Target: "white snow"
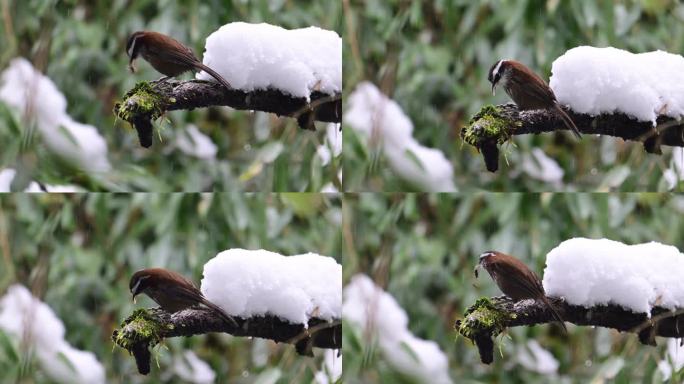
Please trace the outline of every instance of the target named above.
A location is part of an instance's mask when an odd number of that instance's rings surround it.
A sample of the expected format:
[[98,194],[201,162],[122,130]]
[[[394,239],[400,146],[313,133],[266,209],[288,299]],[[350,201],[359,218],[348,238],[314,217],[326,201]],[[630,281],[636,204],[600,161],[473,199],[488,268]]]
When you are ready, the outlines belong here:
[[176,139],[176,146],[183,152],[188,155],[203,159],[212,159],[216,157],[217,147],[210,138],[201,132],[195,124],[189,124],[183,132],[179,133]]
[[192,350],[186,350],[182,355],[174,358],[173,370],[175,373],[183,382],[197,384],[206,384],[213,383],[216,377],[215,373],[207,363],[199,358]]
[[603,304],[616,304],[637,313],[646,313],[650,316],[652,307],[657,305],[671,310],[680,309],[684,306],[684,255],[675,247],[654,242],[632,245],[606,239],[573,238],[563,242],[547,254],[543,283],[548,296],[562,297],[570,304],[588,307]]
[[674,370],[675,372],[678,371],[684,367],[684,348],[680,347],[681,340],[677,339],[669,338],[667,344],[667,353],[663,360],[658,363],[658,368],[662,374],[665,381],[669,380]]
[[[246,91],[260,89],[275,88],[293,96],[309,98],[312,91],[317,90],[330,95],[342,92],[342,40],[336,32],[313,27],[289,30],[269,24],[252,24],[241,22],[233,22],[223,26],[209,36],[206,41],[203,63],[224,77],[232,87]],[[196,78],[204,80],[214,80],[209,74],[200,71]]]
[[559,363],[548,350],[544,349],[536,340],[529,340],[524,347],[519,347],[516,355],[519,363],[528,370],[547,375],[554,375],[559,367]]
[[314,378],[315,384],[332,384],[337,382],[340,378],[342,374],[342,363],[343,357],[341,353],[340,355],[338,350],[325,349],[322,369],[315,374]]
[[49,348],[41,349],[45,346],[39,346],[36,352],[42,368],[50,378],[57,382],[70,384],[79,383],[88,384],[105,383],[105,371],[103,366],[97,359],[94,353],[76,349],[66,342],[62,340],[53,351]]
[[[51,192],[58,193],[73,193],[82,192],[81,188],[71,185],[45,185],[46,191],[44,191],[40,188],[39,184],[32,180],[24,191],[24,192],[35,193]],[[0,193],[10,192],[11,184],[16,174],[15,170],[11,168],[8,168],[0,170]]]
[[326,127],[326,133],[325,140],[323,145],[318,146],[317,150],[317,154],[321,160],[323,166],[328,165],[332,157],[336,157],[340,156],[342,149],[342,133],[339,129],[339,124],[329,123]]
[[208,299],[225,310],[228,314],[244,318],[267,314],[277,316],[292,323],[307,325],[309,319],[315,317],[330,321],[341,319],[342,293],[342,266],[332,258],[311,253],[293,256],[285,256],[265,250],[230,249],[220,253],[205,264],[201,286],[201,290]]
[[[320,192],[321,193],[336,194],[340,192],[337,188],[333,183],[334,182],[329,182],[327,183],[321,187]],[[337,177],[340,183],[342,183],[343,179],[343,170],[341,166],[339,170],[338,169]]]
[[677,184],[684,179],[684,149],[680,147],[676,147],[672,149],[672,158],[670,163],[670,167],[663,172],[663,177],[667,184],[668,190],[674,189]]
[[523,158],[522,167],[523,171],[533,178],[552,184],[559,185],[562,181],[564,172],[556,161],[547,156],[542,150],[538,148],[532,149],[531,154],[526,154]]
[[328,182],[330,183],[327,183],[321,187],[320,193],[324,193],[328,194],[339,193],[339,191],[332,182]]
[[6,293],[0,300],[0,328],[30,346],[36,353],[37,358],[43,371],[53,380],[60,383],[95,384],[105,382],[105,373],[104,368],[93,353],[73,348],[64,338],[65,334],[65,329],[63,324],[50,307],[33,296],[26,287],[17,284],[9,287]]
[[[52,185],[49,184],[45,185],[47,191],[45,192],[56,193],[78,193],[83,192],[85,191],[81,188],[77,186],[71,185]],[[45,191],[41,191],[39,192],[43,192]]]
[[66,99],[51,80],[35,69],[30,62],[22,58],[16,58],[11,61],[9,68],[2,73],[0,81],[0,100],[17,109],[24,115],[34,119],[47,148],[61,157],[86,171],[94,173],[105,172],[111,168],[107,158],[107,144],[95,127],[74,121],[66,112]]
[[657,116],[662,115],[680,119],[684,114],[684,57],[661,51],[656,51],[636,54],[611,47],[601,48],[581,46],[569,50],[553,62],[550,85],[561,104],[567,105],[576,112],[594,115],[605,113],[621,112],[632,116],[641,121],[651,121],[655,127]]
[[[11,184],[16,174],[15,170],[11,168],[8,168],[0,170],[0,193],[10,192]],[[41,190],[38,183],[31,181],[24,192],[40,192]]]
[[455,191],[452,165],[441,151],[421,145],[413,136],[413,124],[396,102],[384,96],[374,84],[364,82],[359,84],[349,97],[347,110],[344,116],[344,123],[348,125],[366,138],[367,143],[378,142],[383,150],[393,171],[400,177],[429,192],[446,192]]
[[251,357],[252,363],[254,367],[261,368],[266,366],[269,360],[270,352],[272,344],[267,339],[261,339],[257,338],[252,341],[251,353]]
[[439,384],[452,382],[448,374],[448,358],[434,341],[420,339],[413,335],[408,328],[408,318],[406,313],[391,295],[385,292],[372,281],[367,275],[354,275],[344,291],[343,318],[361,329],[363,335],[370,335],[369,341],[373,339],[377,340],[380,351],[389,364],[397,371],[415,378],[418,382]]

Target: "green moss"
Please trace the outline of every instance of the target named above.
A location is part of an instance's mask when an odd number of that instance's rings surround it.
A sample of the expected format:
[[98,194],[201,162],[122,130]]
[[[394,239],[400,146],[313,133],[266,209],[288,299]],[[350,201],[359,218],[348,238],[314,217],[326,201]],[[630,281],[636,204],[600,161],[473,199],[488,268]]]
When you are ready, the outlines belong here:
[[113,340],[119,346],[130,351],[131,347],[142,342],[146,342],[152,346],[156,345],[163,339],[162,335],[163,325],[158,323],[158,319],[145,309],[139,309],[134,311],[132,315],[125,319],[121,324],[121,328],[114,333]]
[[502,144],[510,138],[510,130],[512,126],[519,126],[520,123],[502,117],[497,107],[492,105],[488,105],[481,108],[481,110],[470,119],[468,126],[464,128],[463,137],[466,143],[479,147],[481,142],[487,140],[495,139],[498,144]]
[[164,109],[162,107],[166,102],[158,92],[157,93],[149,82],[138,82],[131,90],[125,94],[121,103],[115,103],[114,112],[117,117],[130,122],[135,116],[149,116],[153,121],[162,115]]
[[468,338],[472,339],[475,334],[484,332],[491,334],[492,338],[500,333],[506,328],[504,323],[510,319],[510,315],[496,307],[492,301],[488,298],[480,298],[473,305],[466,310],[463,321],[461,321],[458,327],[458,332]]

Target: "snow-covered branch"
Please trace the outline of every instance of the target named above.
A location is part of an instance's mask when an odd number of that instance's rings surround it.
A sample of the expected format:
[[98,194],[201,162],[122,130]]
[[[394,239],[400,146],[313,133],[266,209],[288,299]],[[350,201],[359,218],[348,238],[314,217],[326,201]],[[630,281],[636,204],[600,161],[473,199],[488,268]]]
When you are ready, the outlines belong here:
[[[486,106],[472,118],[468,125],[461,130],[461,137],[469,144],[474,146],[482,153],[488,171],[495,172],[498,168],[499,146],[510,139],[513,135],[534,134],[563,130],[567,129],[559,115],[549,110],[520,111],[514,103],[495,106]],[[661,145],[684,147],[684,120],[680,121],[670,117],[659,116],[655,128],[650,121],[639,121],[623,113],[602,114],[595,116],[575,113],[571,110],[565,109],[576,125],[583,134],[609,135],[627,140],[642,142],[647,153],[661,154]]]
[[[508,328],[519,326],[528,326],[553,322],[554,318],[543,303],[530,300],[517,302],[505,296],[500,296],[489,299],[480,299],[465,312],[464,319],[456,320],[455,327],[458,332],[475,343],[479,350],[481,361],[489,365],[493,360],[494,338]],[[636,333],[642,344],[655,346],[655,336],[674,338],[684,337],[684,317],[680,311],[673,311],[660,307],[653,307],[650,319],[646,313],[633,312],[620,306],[611,304],[588,307],[571,305],[561,300],[549,297],[563,319],[567,322],[582,326],[595,326],[615,329],[622,332]]]
[[192,110],[196,108],[212,106],[227,106],[241,110],[257,110],[296,118],[300,127],[313,130],[313,121],[340,123],[342,118],[342,101],[341,94],[331,95],[316,91],[312,91],[309,102],[305,97],[295,97],[275,89],[244,91],[237,89],[227,90],[216,82],[197,80],[182,81],[176,80],[167,80],[160,82],[140,83],[125,95],[121,103],[115,105],[114,112],[118,117],[132,124],[137,131],[142,147],[149,147],[152,143],[152,122],[168,111],[184,109]]
[[235,109],[262,111],[295,118],[301,128],[313,129],[313,121],[340,123],[342,118],[341,94],[342,90],[342,39],[336,32],[315,27],[288,30],[281,27],[264,23],[254,24],[234,21],[223,26],[207,37],[203,59],[203,63],[221,75],[234,88],[226,89],[213,81],[202,81],[211,79],[210,75],[202,71],[195,76],[201,81],[172,81],[141,83],[125,95],[123,102],[115,106],[114,114],[136,126],[142,147],[149,147],[152,142],[152,127],[151,122],[167,111],[212,106],[229,106]]
[[[569,50],[553,62],[549,84],[557,99],[582,133],[614,136],[627,140],[642,142],[647,153],[661,154],[661,145],[683,147],[684,143],[684,95],[681,84],[684,79],[684,59],[681,55],[659,51],[635,53],[610,47],[579,46]],[[514,104],[486,106],[470,120],[468,126],[462,129],[461,135],[465,141],[479,149],[483,154],[487,169],[492,172],[497,171],[499,150],[497,146],[508,140],[514,135],[548,132],[566,129],[559,116],[552,111],[542,110],[520,112]]]
[[[604,327],[637,334],[641,343],[655,346],[655,336],[681,339],[684,335],[684,307],[684,287],[681,283],[681,277],[684,272],[684,255],[676,247],[655,242],[630,245],[608,239],[571,238],[562,242],[548,253],[542,283],[549,299],[565,321],[581,326]],[[465,312],[464,319],[456,322],[458,332],[475,342],[479,348],[482,362],[488,364],[493,360],[493,338],[509,327],[534,325],[555,321],[544,303],[528,300],[515,302],[510,298],[502,296],[489,299],[480,299]]]
[[298,353],[304,355],[312,355],[312,348],[342,349],[342,331],[341,320],[329,321],[317,318],[309,319],[308,325],[291,323],[270,315],[250,317],[246,319],[235,317],[238,327],[234,327],[215,315],[210,309],[200,307],[170,314],[158,308],[136,311],[124,321],[120,329],[116,329],[112,336],[114,342],[134,355],[140,374],[147,374],[150,370],[150,349],[168,337],[190,336],[214,332],[224,332],[235,336],[264,338],[279,342],[294,344]]
[[287,256],[264,250],[229,249],[218,254],[204,265],[201,292],[209,300],[235,319],[237,327],[227,323],[208,308],[194,308],[181,311],[172,315],[160,309],[138,310],[124,321],[120,329],[114,331],[113,342],[132,353],[137,361],[139,372],[145,374],[149,372],[150,349],[167,337],[189,336],[213,332],[222,332],[244,337],[258,337],[293,344],[300,355],[312,355],[312,348],[340,349],[342,332],[342,266],[334,258],[311,253]]

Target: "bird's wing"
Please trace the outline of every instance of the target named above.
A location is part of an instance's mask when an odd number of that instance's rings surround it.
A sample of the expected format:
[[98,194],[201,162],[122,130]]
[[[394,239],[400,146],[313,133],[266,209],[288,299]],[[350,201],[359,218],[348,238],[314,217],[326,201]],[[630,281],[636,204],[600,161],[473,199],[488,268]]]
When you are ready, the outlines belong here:
[[236,322],[233,317],[227,314],[223,309],[219,307],[215,304],[204,298],[202,302],[204,305],[210,308],[222,318],[229,323],[235,327],[237,327],[238,326]]
[[[521,84],[517,89],[517,93],[524,94],[529,98],[533,98],[535,100],[556,100],[555,96],[552,90],[547,86],[543,87],[535,86],[526,86],[525,84]],[[532,73],[538,80],[544,84],[546,84],[540,77],[533,73]]]
[[191,281],[183,278],[189,285],[187,286],[176,285],[174,288],[174,293],[176,297],[185,301],[200,304],[200,303],[210,308],[220,317],[237,328],[237,324],[233,318],[225,313],[225,311],[213,303],[206,299],[199,289],[194,286]]
[[205,299],[200,290],[195,287],[192,283],[186,280],[190,285],[185,286],[178,284],[174,285],[174,290],[173,294],[178,298],[189,302],[200,303]]
[[192,50],[180,43],[175,41],[167,41],[168,43],[173,45],[176,49],[169,49],[163,46],[163,49],[159,49],[156,45],[150,44],[147,48],[150,52],[165,60],[172,61],[180,63],[188,64],[194,63],[199,61],[194,54]]
[[499,263],[493,263],[489,266],[495,271],[496,275],[501,276],[496,278],[496,280],[501,278],[506,279],[506,284],[526,293],[529,298],[536,298],[543,294],[543,287],[541,290],[539,281],[535,274],[528,269],[525,270],[524,275],[517,278],[511,278],[511,276],[519,275],[522,271],[511,264],[498,262]]

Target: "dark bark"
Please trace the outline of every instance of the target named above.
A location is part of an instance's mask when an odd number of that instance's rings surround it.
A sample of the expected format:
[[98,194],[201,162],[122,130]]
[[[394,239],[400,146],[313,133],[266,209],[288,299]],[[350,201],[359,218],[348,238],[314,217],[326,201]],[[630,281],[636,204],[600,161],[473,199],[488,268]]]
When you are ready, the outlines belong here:
[[[473,117],[467,126],[461,130],[461,135],[464,140],[482,152],[488,171],[495,172],[498,168],[498,158],[499,152],[495,145],[500,145],[514,135],[535,134],[564,130],[568,129],[558,114],[551,110],[520,111],[515,104],[510,103],[493,107],[486,107]],[[575,113],[568,109],[564,109],[575,123],[582,134],[608,135],[642,143],[646,152],[654,154],[662,154],[661,145],[684,147],[684,120],[678,121],[672,118],[662,116],[658,118],[656,128],[649,122],[638,121],[631,117],[621,113],[607,114],[596,116]]]
[[[456,321],[456,328],[461,334],[470,339],[479,347],[481,361],[486,364],[490,364],[493,360],[493,338],[508,328],[518,326],[529,326],[554,322],[551,312],[543,303],[530,300],[516,302],[505,296],[498,296],[485,301],[479,301],[466,311],[465,317]],[[655,336],[674,338],[684,338],[684,310],[674,312],[660,307],[654,307],[650,320],[645,313],[635,313],[616,305],[597,306],[589,308],[571,305],[559,299],[548,297],[564,321],[581,326],[595,326],[615,329],[621,332],[627,332],[637,334],[642,344],[655,346]]]
[[[118,117],[131,123],[138,132],[140,142],[143,147],[149,147],[152,143],[152,122],[167,111],[184,109],[189,110],[201,107],[216,106],[227,106],[240,110],[257,110],[295,118],[302,129],[314,130],[313,121],[340,123],[342,119],[342,94],[330,95],[316,91],[312,92],[309,103],[305,98],[293,97],[275,89],[258,90],[247,92],[235,89],[228,89],[215,82],[196,80],[182,81],[171,79],[169,80],[145,83],[150,86],[142,89],[147,94],[142,97],[138,94],[138,85],[124,96],[123,101],[115,106],[114,112]],[[153,96],[153,106],[149,106],[150,100],[149,93]]]
[[285,343],[294,344],[298,353],[303,355],[312,356],[312,348],[341,349],[342,345],[342,328],[340,320],[331,322],[316,318],[310,319],[306,329],[303,324],[293,324],[272,316],[262,316],[245,319],[234,317],[239,327],[234,327],[215,315],[210,309],[201,307],[182,311],[174,314],[170,314],[158,308],[137,311],[123,322],[120,329],[114,331],[112,337],[115,343],[134,355],[140,374],[147,374],[150,370],[150,354],[149,350],[165,338],[183,336],[190,336],[214,332],[221,332],[228,333],[234,336],[257,337]]

